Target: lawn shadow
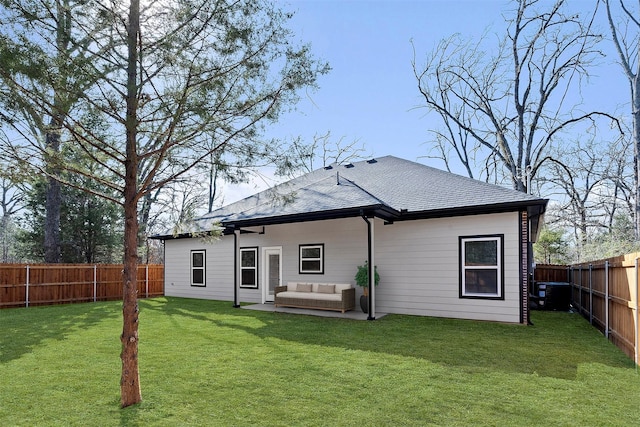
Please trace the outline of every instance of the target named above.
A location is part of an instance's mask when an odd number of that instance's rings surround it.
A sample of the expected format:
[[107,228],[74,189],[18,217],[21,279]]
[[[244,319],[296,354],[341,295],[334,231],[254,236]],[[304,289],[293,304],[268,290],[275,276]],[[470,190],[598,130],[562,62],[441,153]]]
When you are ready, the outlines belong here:
[[45,340],[64,340],[76,331],[87,328],[102,322],[106,319],[114,318],[120,314],[120,310],[114,310],[113,302],[99,303],[86,303],[4,309],[0,310],[0,323],[2,332],[0,336],[0,363],[5,363],[18,358],[33,351]]
[[[390,315],[375,321],[361,321],[272,312],[251,311],[232,308],[230,303],[218,301],[167,299],[166,303],[156,304],[153,308],[171,315],[185,316],[220,327],[237,329],[263,339],[272,338],[317,346],[325,346],[422,359],[440,365],[460,368],[470,372],[490,372],[494,371],[527,374],[566,379],[575,379],[580,365],[587,363],[601,364],[616,368],[633,368],[633,362],[606,340],[578,314],[551,312],[535,313],[533,326],[416,316]],[[254,327],[258,319],[261,326]],[[238,320],[232,321],[229,316]]]
[[141,408],[142,403],[135,404],[125,408],[120,408],[120,400],[117,403],[120,419],[120,425],[123,427],[135,427],[145,425],[144,421],[140,421],[140,412],[145,410]]

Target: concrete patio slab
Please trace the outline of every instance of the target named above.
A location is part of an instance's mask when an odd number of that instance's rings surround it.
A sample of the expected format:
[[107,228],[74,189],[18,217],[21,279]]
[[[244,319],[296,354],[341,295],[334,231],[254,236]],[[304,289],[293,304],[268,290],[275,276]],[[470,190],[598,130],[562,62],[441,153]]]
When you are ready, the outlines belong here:
[[[284,313],[306,315],[333,318],[341,318],[355,320],[367,320],[368,314],[364,313],[358,309],[349,311],[342,313],[337,311],[321,310],[307,309],[287,307],[275,307],[274,304],[267,303],[265,304],[257,304],[245,305],[241,307],[242,309],[262,311]],[[385,313],[376,312],[376,319],[380,319],[386,315]]]

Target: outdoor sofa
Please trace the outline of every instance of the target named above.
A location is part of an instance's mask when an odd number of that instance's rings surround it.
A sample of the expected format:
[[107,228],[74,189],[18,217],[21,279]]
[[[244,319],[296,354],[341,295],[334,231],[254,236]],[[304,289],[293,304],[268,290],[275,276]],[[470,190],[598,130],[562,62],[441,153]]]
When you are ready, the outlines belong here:
[[355,308],[355,288],[350,284],[299,283],[297,282],[290,282],[285,286],[279,286],[275,288],[275,298],[274,303],[276,307],[281,306],[316,309],[340,311],[343,313],[347,311]]

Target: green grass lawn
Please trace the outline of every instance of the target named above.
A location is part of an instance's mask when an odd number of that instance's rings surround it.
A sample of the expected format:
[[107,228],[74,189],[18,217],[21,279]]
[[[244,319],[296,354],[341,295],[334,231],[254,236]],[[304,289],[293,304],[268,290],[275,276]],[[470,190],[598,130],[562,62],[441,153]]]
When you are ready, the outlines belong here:
[[577,426],[636,425],[640,422],[640,377],[632,362],[576,313],[533,312],[534,326],[506,325],[481,322],[393,315],[371,322],[252,311],[232,308],[229,302],[162,298],[140,301],[140,367],[143,403],[123,410],[119,406],[121,303],[113,302],[0,310],[0,426],[148,426],[218,425],[223,426],[330,426],[445,425],[494,426],[573,425]]

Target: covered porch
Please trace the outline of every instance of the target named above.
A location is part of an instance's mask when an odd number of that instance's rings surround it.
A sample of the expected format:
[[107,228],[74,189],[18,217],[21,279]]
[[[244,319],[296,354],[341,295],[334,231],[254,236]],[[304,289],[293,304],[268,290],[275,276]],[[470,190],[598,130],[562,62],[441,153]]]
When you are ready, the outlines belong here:
[[[224,234],[233,235],[234,274],[233,299],[234,306],[256,310],[311,315],[322,317],[351,318],[357,320],[375,320],[380,317],[376,310],[376,300],[373,267],[375,263],[374,233],[376,218],[380,224],[389,221],[389,213],[375,206],[330,213],[324,212],[315,212],[281,218],[258,219],[224,222]],[[286,307],[282,306],[274,307],[273,298],[276,287],[285,285],[292,281],[283,269],[283,260],[287,255],[282,243],[282,234],[273,237],[270,227],[297,224],[321,224],[328,220],[356,220],[363,228],[357,232],[364,241],[360,248],[366,252],[365,260],[369,268],[369,283],[366,289],[368,293],[368,313],[363,313],[359,308],[345,313],[319,309]],[[240,306],[240,291],[247,286],[242,285],[243,275],[243,259],[241,250],[252,249],[256,251],[255,259],[261,254],[262,302],[251,306]],[[324,254],[321,260],[316,262],[322,265],[322,275],[318,281],[313,275],[308,278],[301,278],[297,275],[299,282],[349,283],[349,279],[324,279]],[[273,238],[263,246],[250,238],[264,236]],[[324,243],[318,243],[307,247],[323,247],[320,251],[324,253]],[[288,255],[290,261],[291,257],[290,251]],[[298,244],[298,248],[305,245]]]

